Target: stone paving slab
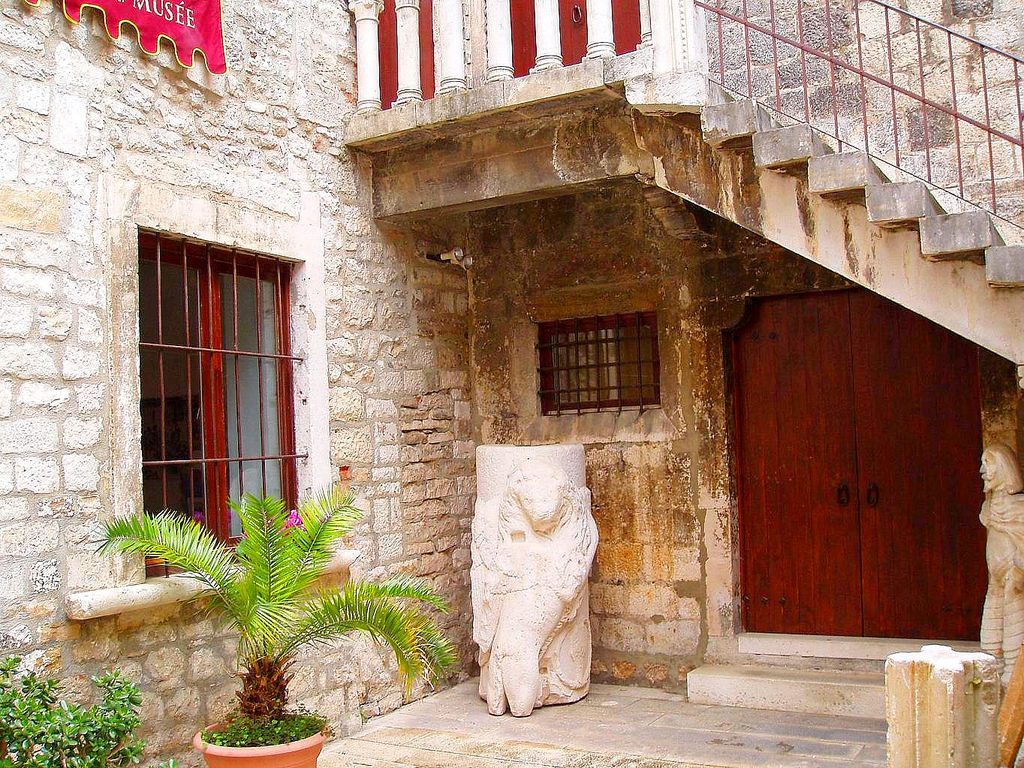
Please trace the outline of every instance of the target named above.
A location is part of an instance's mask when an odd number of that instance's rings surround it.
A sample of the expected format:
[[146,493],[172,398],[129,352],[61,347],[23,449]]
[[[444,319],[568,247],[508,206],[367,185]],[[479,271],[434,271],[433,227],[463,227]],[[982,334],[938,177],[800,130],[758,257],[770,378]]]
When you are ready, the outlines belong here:
[[766,711],[690,704],[682,697],[649,689],[595,685],[586,700],[569,706],[542,708],[529,718],[491,717],[477,695],[475,679],[371,721],[361,732],[326,747],[319,768],[739,768],[770,766],[781,768],[880,768],[885,765],[885,724],[883,720]]

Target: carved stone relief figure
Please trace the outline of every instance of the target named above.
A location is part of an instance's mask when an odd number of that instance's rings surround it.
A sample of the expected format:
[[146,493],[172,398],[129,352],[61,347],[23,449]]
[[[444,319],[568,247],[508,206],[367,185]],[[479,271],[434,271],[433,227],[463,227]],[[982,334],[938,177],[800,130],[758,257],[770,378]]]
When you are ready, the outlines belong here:
[[1006,445],[996,444],[986,449],[982,454],[981,470],[986,498],[981,508],[980,519],[987,529],[986,557],[989,573],[989,583],[984,606],[981,631],[981,649],[1003,661],[1002,682],[1007,682],[1019,655],[1024,636],[1024,494],[1020,494],[1024,485],[1016,454]]
[[509,709],[514,716],[527,716],[538,706],[578,701],[589,692],[591,649],[588,579],[599,536],[591,513],[590,492],[583,484],[583,446],[541,446],[534,448],[483,446],[478,449],[478,497],[473,525],[471,578],[474,615],[474,639],[479,646],[480,692],[491,714],[500,715]]

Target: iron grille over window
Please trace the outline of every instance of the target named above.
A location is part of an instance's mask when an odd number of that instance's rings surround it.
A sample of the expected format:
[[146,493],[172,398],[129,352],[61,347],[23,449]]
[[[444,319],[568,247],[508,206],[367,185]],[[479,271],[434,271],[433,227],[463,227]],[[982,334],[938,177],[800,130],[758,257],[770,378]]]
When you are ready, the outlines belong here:
[[653,311],[572,319],[541,323],[539,327],[539,374],[542,411],[544,415],[630,409],[645,410],[660,405],[660,364],[656,315]]
[[293,366],[300,359],[290,354],[288,326],[290,265],[248,253],[143,230],[140,234],[139,291],[143,492],[146,511],[173,509],[203,522],[222,540],[233,541],[240,533],[239,521],[226,503],[246,493],[278,495],[293,503],[296,492],[292,386]]

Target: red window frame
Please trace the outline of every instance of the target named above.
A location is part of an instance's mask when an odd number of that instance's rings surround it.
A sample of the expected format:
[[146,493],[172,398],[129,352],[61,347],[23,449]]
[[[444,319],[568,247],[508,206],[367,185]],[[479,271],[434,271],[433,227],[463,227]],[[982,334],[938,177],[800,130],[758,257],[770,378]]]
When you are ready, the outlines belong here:
[[[538,323],[539,393],[542,415],[627,410],[646,410],[661,406],[660,359],[656,311],[565,319]],[[644,354],[644,345],[649,343],[649,352]]]
[[[267,462],[279,462],[282,494],[293,505],[297,494],[296,460],[306,456],[295,452],[293,379],[295,366],[302,358],[291,354],[289,329],[291,264],[249,252],[149,230],[139,230],[140,272],[143,261],[156,262],[156,296],[143,296],[140,284],[140,359],[156,358],[155,371],[141,365],[143,390],[157,389],[155,436],[159,457],[143,437],[143,473],[158,473],[162,486],[162,509],[168,506],[168,475],[175,469],[188,468],[189,486],[194,485],[196,471],[201,479],[204,523],[222,540],[233,544],[228,498],[230,465],[237,465],[241,493],[267,493]],[[247,358],[260,359],[257,377],[259,392],[259,452],[246,454],[242,434],[242,404],[240,376],[234,375],[235,456],[229,453],[226,361]],[[168,455],[168,366],[180,362],[183,355],[187,395],[185,400],[187,456],[180,447]],[[255,318],[242,318],[242,323],[256,321],[256,350],[247,350],[239,347],[239,277],[255,280]],[[272,360],[276,383],[278,451],[268,454],[266,445],[263,365]],[[164,306],[164,266],[175,265],[183,302],[177,307]],[[245,488],[242,463],[260,461],[262,468],[262,488]],[[184,334],[183,343],[173,343],[165,337],[165,317],[174,312],[182,312],[179,330]],[[274,328],[265,328],[262,317],[264,283],[273,284]],[[156,338],[150,338],[141,321],[144,310],[151,318],[152,306],[142,309],[144,301],[156,302]],[[233,344],[224,340],[225,298],[230,302]],[[274,333],[276,340],[272,353],[264,350],[265,334]],[[228,275],[232,295],[225,296],[222,281]],[[140,403],[145,427],[147,402]],[[195,284],[191,285],[191,269],[195,269]],[[193,510],[177,510],[187,514],[195,514]],[[200,391],[194,392],[194,379]]]

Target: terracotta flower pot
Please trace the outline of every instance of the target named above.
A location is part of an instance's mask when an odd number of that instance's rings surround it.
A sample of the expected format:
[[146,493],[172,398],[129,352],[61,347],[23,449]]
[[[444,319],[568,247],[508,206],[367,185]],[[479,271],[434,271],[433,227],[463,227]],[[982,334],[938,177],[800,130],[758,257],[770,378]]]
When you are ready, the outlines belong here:
[[193,739],[193,747],[202,754],[209,768],[316,768],[318,757],[322,749],[325,739],[324,735],[319,733],[301,740],[279,745],[256,747],[229,747],[205,743],[200,732]]

